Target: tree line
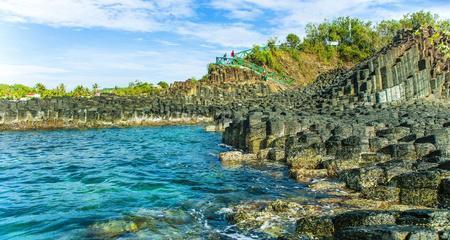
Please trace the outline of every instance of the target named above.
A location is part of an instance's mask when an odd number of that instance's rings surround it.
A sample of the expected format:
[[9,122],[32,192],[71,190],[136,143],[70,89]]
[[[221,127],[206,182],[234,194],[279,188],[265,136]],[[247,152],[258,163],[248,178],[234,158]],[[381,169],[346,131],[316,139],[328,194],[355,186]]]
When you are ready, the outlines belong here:
[[7,99],[20,99],[30,96],[37,96],[37,93],[41,98],[62,97],[89,97],[101,94],[111,94],[123,96],[129,95],[132,96],[157,94],[163,90],[169,88],[169,83],[162,81],[157,84],[139,81],[130,82],[127,87],[123,87],[105,88],[101,89],[98,84],[93,84],[91,88],[80,85],[76,86],[74,89],[69,91],[64,84],[60,84],[54,88],[47,88],[43,83],[38,83],[33,87],[20,84],[6,85],[8,84],[0,84],[0,98]]
[[[289,52],[294,59],[298,59],[301,52],[313,54],[318,56],[319,60],[323,62],[333,61],[343,65],[356,63],[361,61],[372,55],[391,43],[399,31],[404,30],[410,30],[418,32],[421,28],[430,26],[437,30],[436,35],[432,38],[439,38],[441,33],[449,36],[450,32],[450,20],[441,19],[438,15],[429,12],[421,11],[404,15],[400,20],[384,20],[376,24],[356,18],[348,17],[340,17],[330,21],[328,20],[318,24],[314,23],[307,24],[305,31],[305,36],[302,40],[298,35],[292,33],[287,36],[284,42],[279,45],[277,39],[270,39],[267,44],[268,48],[261,48],[258,46],[254,46],[251,52],[247,57],[247,60],[259,65],[268,67],[279,72],[283,70],[278,58],[282,55],[280,52]],[[446,56],[450,57],[449,45],[438,46]]]

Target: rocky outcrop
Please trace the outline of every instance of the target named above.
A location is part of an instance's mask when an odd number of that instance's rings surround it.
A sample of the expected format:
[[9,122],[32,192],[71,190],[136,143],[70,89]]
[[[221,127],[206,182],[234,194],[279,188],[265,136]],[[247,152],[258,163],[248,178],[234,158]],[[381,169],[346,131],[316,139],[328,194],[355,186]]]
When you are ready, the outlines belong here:
[[42,99],[35,99],[27,101],[0,101],[0,129],[68,128],[89,127],[119,126],[169,123],[195,123],[207,121],[211,121],[212,113],[208,107],[196,105],[174,100],[169,100],[163,101],[159,99],[153,98],[102,96],[104,97],[82,98],[64,98]]
[[[450,43],[446,37],[430,42],[430,36],[434,35],[433,29],[426,29],[419,37],[409,32],[403,32],[392,45],[348,71],[338,71],[320,78],[312,85],[300,91],[287,91],[270,96],[260,101],[258,106],[250,106],[247,113],[238,112],[231,116],[233,120],[222,136],[224,143],[259,156],[266,156],[266,161],[280,161],[289,164],[291,175],[299,181],[306,183],[325,177],[343,182],[349,191],[355,191],[363,198],[397,204],[448,210],[429,210],[434,213],[443,212],[449,214],[448,195],[450,148],[450,103],[449,99],[450,63],[435,47],[440,42]],[[317,227],[328,234],[332,232],[337,239],[383,239],[379,236],[406,236],[392,239],[404,239],[409,236],[438,239],[442,231],[398,221],[394,213],[387,213],[390,217],[380,216],[380,220],[370,224],[360,223],[347,226],[332,226],[333,230]],[[350,221],[356,221],[362,217],[349,215]],[[323,223],[330,227],[330,221],[318,221]]]
[[[121,126],[152,125],[212,123],[217,114],[225,116],[230,109],[237,109],[242,106],[242,102],[249,102],[257,98],[263,98],[280,91],[282,87],[276,84],[258,80],[256,76],[250,77],[253,72],[243,69],[219,67],[211,70],[207,78],[201,81],[188,81],[174,84],[166,91],[160,94],[146,97],[133,97],[105,96],[86,98],[76,98],[66,97],[47,99],[33,99],[26,101],[18,101],[0,100],[0,129],[34,129],[98,127]],[[228,125],[230,120],[224,119],[214,126],[213,130],[222,130]]]
[[347,239],[349,240],[364,239],[444,239],[448,232],[448,227],[450,223],[450,212],[441,210],[436,211],[430,210],[410,210],[408,211],[353,211],[344,213],[337,216],[332,219],[334,227],[334,237],[337,239]]
[[220,153],[219,158],[223,165],[227,166],[238,165],[243,164],[241,163],[246,163],[258,160],[258,156],[255,154],[243,154],[242,152],[238,151],[230,151],[228,152]]
[[387,47],[375,55],[359,64],[354,68],[342,76],[337,78],[330,84],[328,83],[325,90],[319,93],[323,97],[329,98],[348,99],[349,102],[358,101],[373,103],[383,103],[403,100],[407,100],[431,96],[438,98],[446,98],[450,97],[450,90],[449,61],[437,47],[440,43],[448,45],[450,41],[447,37],[442,37],[434,40],[430,40],[437,33],[431,28],[424,30],[419,36],[415,35],[408,31],[400,33],[395,40],[392,46]]

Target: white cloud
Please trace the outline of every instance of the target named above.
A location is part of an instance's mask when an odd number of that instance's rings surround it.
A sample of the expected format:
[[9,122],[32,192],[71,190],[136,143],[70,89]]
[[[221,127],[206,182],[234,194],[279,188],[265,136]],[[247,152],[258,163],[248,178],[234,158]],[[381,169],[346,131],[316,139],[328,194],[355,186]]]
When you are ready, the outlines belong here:
[[430,8],[429,7],[429,12],[430,11],[437,14],[441,17],[445,19],[450,19],[450,2],[448,5],[444,6],[434,6]]
[[[0,0],[0,16],[4,21],[45,24],[58,27],[91,28],[96,27],[129,31],[146,32],[165,31],[196,38],[204,42],[236,47],[247,46],[260,42],[265,38],[261,33],[253,30],[249,26],[236,24],[223,24],[195,23],[189,20],[196,14],[193,0],[60,0],[56,1],[42,0]],[[248,17],[257,14],[259,10],[254,11],[249,9],[235,11],[235,17]],[[163,40],[158,43],[168,46],[177,46],[180,44]]]
[[[53,61],[49,62],[47,66],[31,65],[20,65],[0,64],[0,83],[12,84],[16,83],[20,83],[32,86],[39,82],[43,83],[49,87],[54,87],[60,83],[64,83],[70,89],[80,84],[86,86],[90,86],[94,83],[99,83],[102,87],[127,86],[129,82],[136,80],[146,81],[156,83],[160,81],[165,81],[169,82],[178,81],[182,81],[194,76],[198,78],[206,74],[206,64],[214,59],[215,53],[211,50],[201,51],[187,50],[182,52],[170,49],[163,52],[155,50],[127,50],[115,49],[103,50],[88,48],[78,48],[74,49],[68,49],[63,52],[59,53],[58,58]],[[40,58],[36,61],[42,61]]]
[[[294,32],[303,35],[306,24],[311,22],[315,23],[323,21],[325,19],[332,19],[341,16],[351,16],[373,21],[379,21],[383,19],[399,18],[407,13],[422,10],[431,11],[437,13],[442,17],[446,18],[450,18],[450,3],[430,1],[414,2],[403,0],[322,0],[318,1],[306,0],[230,0],[226,1],[218,0],[212,0],[211,5],[215,9],[225,10],[230,13],[226,15],[231,19],[238,18],[248,21],[258,22],[267,13],[275,16],[269,22],[272,33],[271,35],[283,37],[290,32]],[[249,11],[248,15],[240,13],[245,13]]]
[[68,71],[64,69],[53,67],[44,66],[36,65],[24,65],[16,64],[18,65],[8,64],[0,64],[0,83],[9,84],[13,84],[20,83],[25,84],[29,86],[32,86],[39,82],[42,82],[52,76],[68,73]]
[[[254,26],[233,24],[196,23],[192,21],[196,15],[196,8],[205,5],[194,0],[0,0],[0,18],[6,21],[27,23],[27,22],[67,27],[86,28],[98,27],[112,29],[149,32],[158,31],[172,32],[197,38],[205,42],[235,47],[248,46],[256,42],[261,42],[261,38],[267,39],[271,36],[263,36],[263,33]],[[227,11],[224,16],[234,20],[238,19],[247,22],[252,22],[255,26],[268,12],[273,17],[265,27],[270,30],[271,34],[283,37],[286,33],[291,32],[303,33],[305,25],[310,22],[320,22],[326,18],[330,19],[340,16],[355,16],[370,20],[377,21],[384,18],[399,18],[405,13],[422,9],[434,11],[445,17],[450,17],[450,3],[427,1],[412,3],[406,0],[323,0],[317,1],[305,0],[212,0],[206,6],[216,9]],[[237,40],[237,35],[244,40]]]
[[225,10],[229,11],[228,17],[237,19],[246,20],[251,20],[256,18],[262,14],[264,12],[259,8],[257,7],[253,4],[246,3],[245,1],[231,0],[227,1],[216,0],[211,1],[211,6],[216,9]]
[[165,46],[180,46],[180,44],[179,43],[163,40],[158,39],[156,40],[155,41],[155,42]]
[[25,74],[44,74],[63,73],[67,72],[67,71],[63,69],[44,66],[34,65],[22,65],[16,64],[18,65],[8,64],[0,64],[0,79],[3,78],[11,78]]
[[0,13],[4,20],[16,22],[28,22],[52,25],[54,26],[77,27],[87,28],[98,27],[131,31],[152,31],[161,30],[164,22],[179,18],[192,16],[194,12],[191,7],[191,0],[153,0],[149,1],[139,0],[59,0],[55,1],[43,0],[2,0],[0,3]]
[[268,37],[257,31],[252,29],[247,25],[238,24],[232,25],[210,24],[205,24],[188,23],[177,27],[176,31],[180,34],[194,37],[203,41],[214,44],[218,44],[222,46],[229,47],[249,47],[255,44],[260,44],[266,41]]

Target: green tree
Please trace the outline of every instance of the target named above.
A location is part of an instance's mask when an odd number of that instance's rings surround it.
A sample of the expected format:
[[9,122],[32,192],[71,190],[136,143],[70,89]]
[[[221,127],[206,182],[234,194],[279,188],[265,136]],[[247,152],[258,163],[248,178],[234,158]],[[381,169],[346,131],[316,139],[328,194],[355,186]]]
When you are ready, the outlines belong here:
[[295,34],[291,33],[287,35],[286,40],[287,43],[290,48],[294,49],[298,48],[298,47],[300,44],[300,38]]
[[273,39],[269,39],[267,43],[267,47],[270,49],[268,50],[275,51],[277,47],[276,42],[277,44],[277,38],[271,38]]
[[450,37],[450,20],[439,20],[436,27],[437,29],[445,34]]
[[165,89],[169,88],[169,84],[167,82],[161,81],[157,84],[157,85],[163,89]]
[[99,89],[99,85],[96,83],[94,83],[92,87],[93,93],[96,93]]
[[10,89],[9,85],[5,84],[0,84],[0,98],[8,98],[10,95]]
[[129,83],[128,87],[123,88],[115,87],[111,92],[111,93],[122,96],[131,95],[149,95],[153,94],[157,92],[157,89],[153,84],[137,80]]
[[67,94],[65,85],[62,83],[60,84],[55,88],[53,92],[54,92],[54,96],[65,96]]
[[331,41],[335,41],[339,42],[337,49],[338,56],[345,61],[352,62],[360,61],[377,51],[381,44],[381,40],[379,36],[372,26],[372,22],[365,22],[356,18],[344,17],[340,17],[330,22],[328,21],[318,24],[308,24],[306,28],[306,36],[302,48],[310,52],[318,54],[320,58],[325,59],[330,58],[334,56],[334,51],[332,46],[328,46],[327,43]]
[[35,93],[35,89],[21,84],[17,84],[11,85],[1,84],[0,87],[0,97],[10,99],[19,99],[25,97],[29,94]]
[[91,93],[88,88],[81,86],[83,85],[78,85],[74,90],[70,92],[70,96],[77,97],[85,97],[90,95]]
[[382,45],[385,46],[391,43],[394,38],[397,34],[402,28],[402,24],[399,21],[395,20],[383,20],[376,26],[376,30],[379,35],[381,39]]
[[34,88],[37,93],[41,95],[43,95],[47,90],[44,84],[40,83],[37,83]]
[[439,17],[438,15],[434,14],[430,13],[432,12],[419,11],[419,12],[410,13],[403,16],[403,17],[400,21],[400,23],[403,29],[409,29],[416,30],[420,28],[421,27],[431,26],[435,26]]

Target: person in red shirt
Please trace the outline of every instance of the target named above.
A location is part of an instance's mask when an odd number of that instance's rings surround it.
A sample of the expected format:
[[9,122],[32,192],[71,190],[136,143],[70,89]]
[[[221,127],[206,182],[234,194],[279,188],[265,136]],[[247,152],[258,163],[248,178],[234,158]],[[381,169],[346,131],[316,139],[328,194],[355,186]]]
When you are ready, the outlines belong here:
[[235,56],[234,50],[232,50],[231,55],[232,58],[236,57]]

